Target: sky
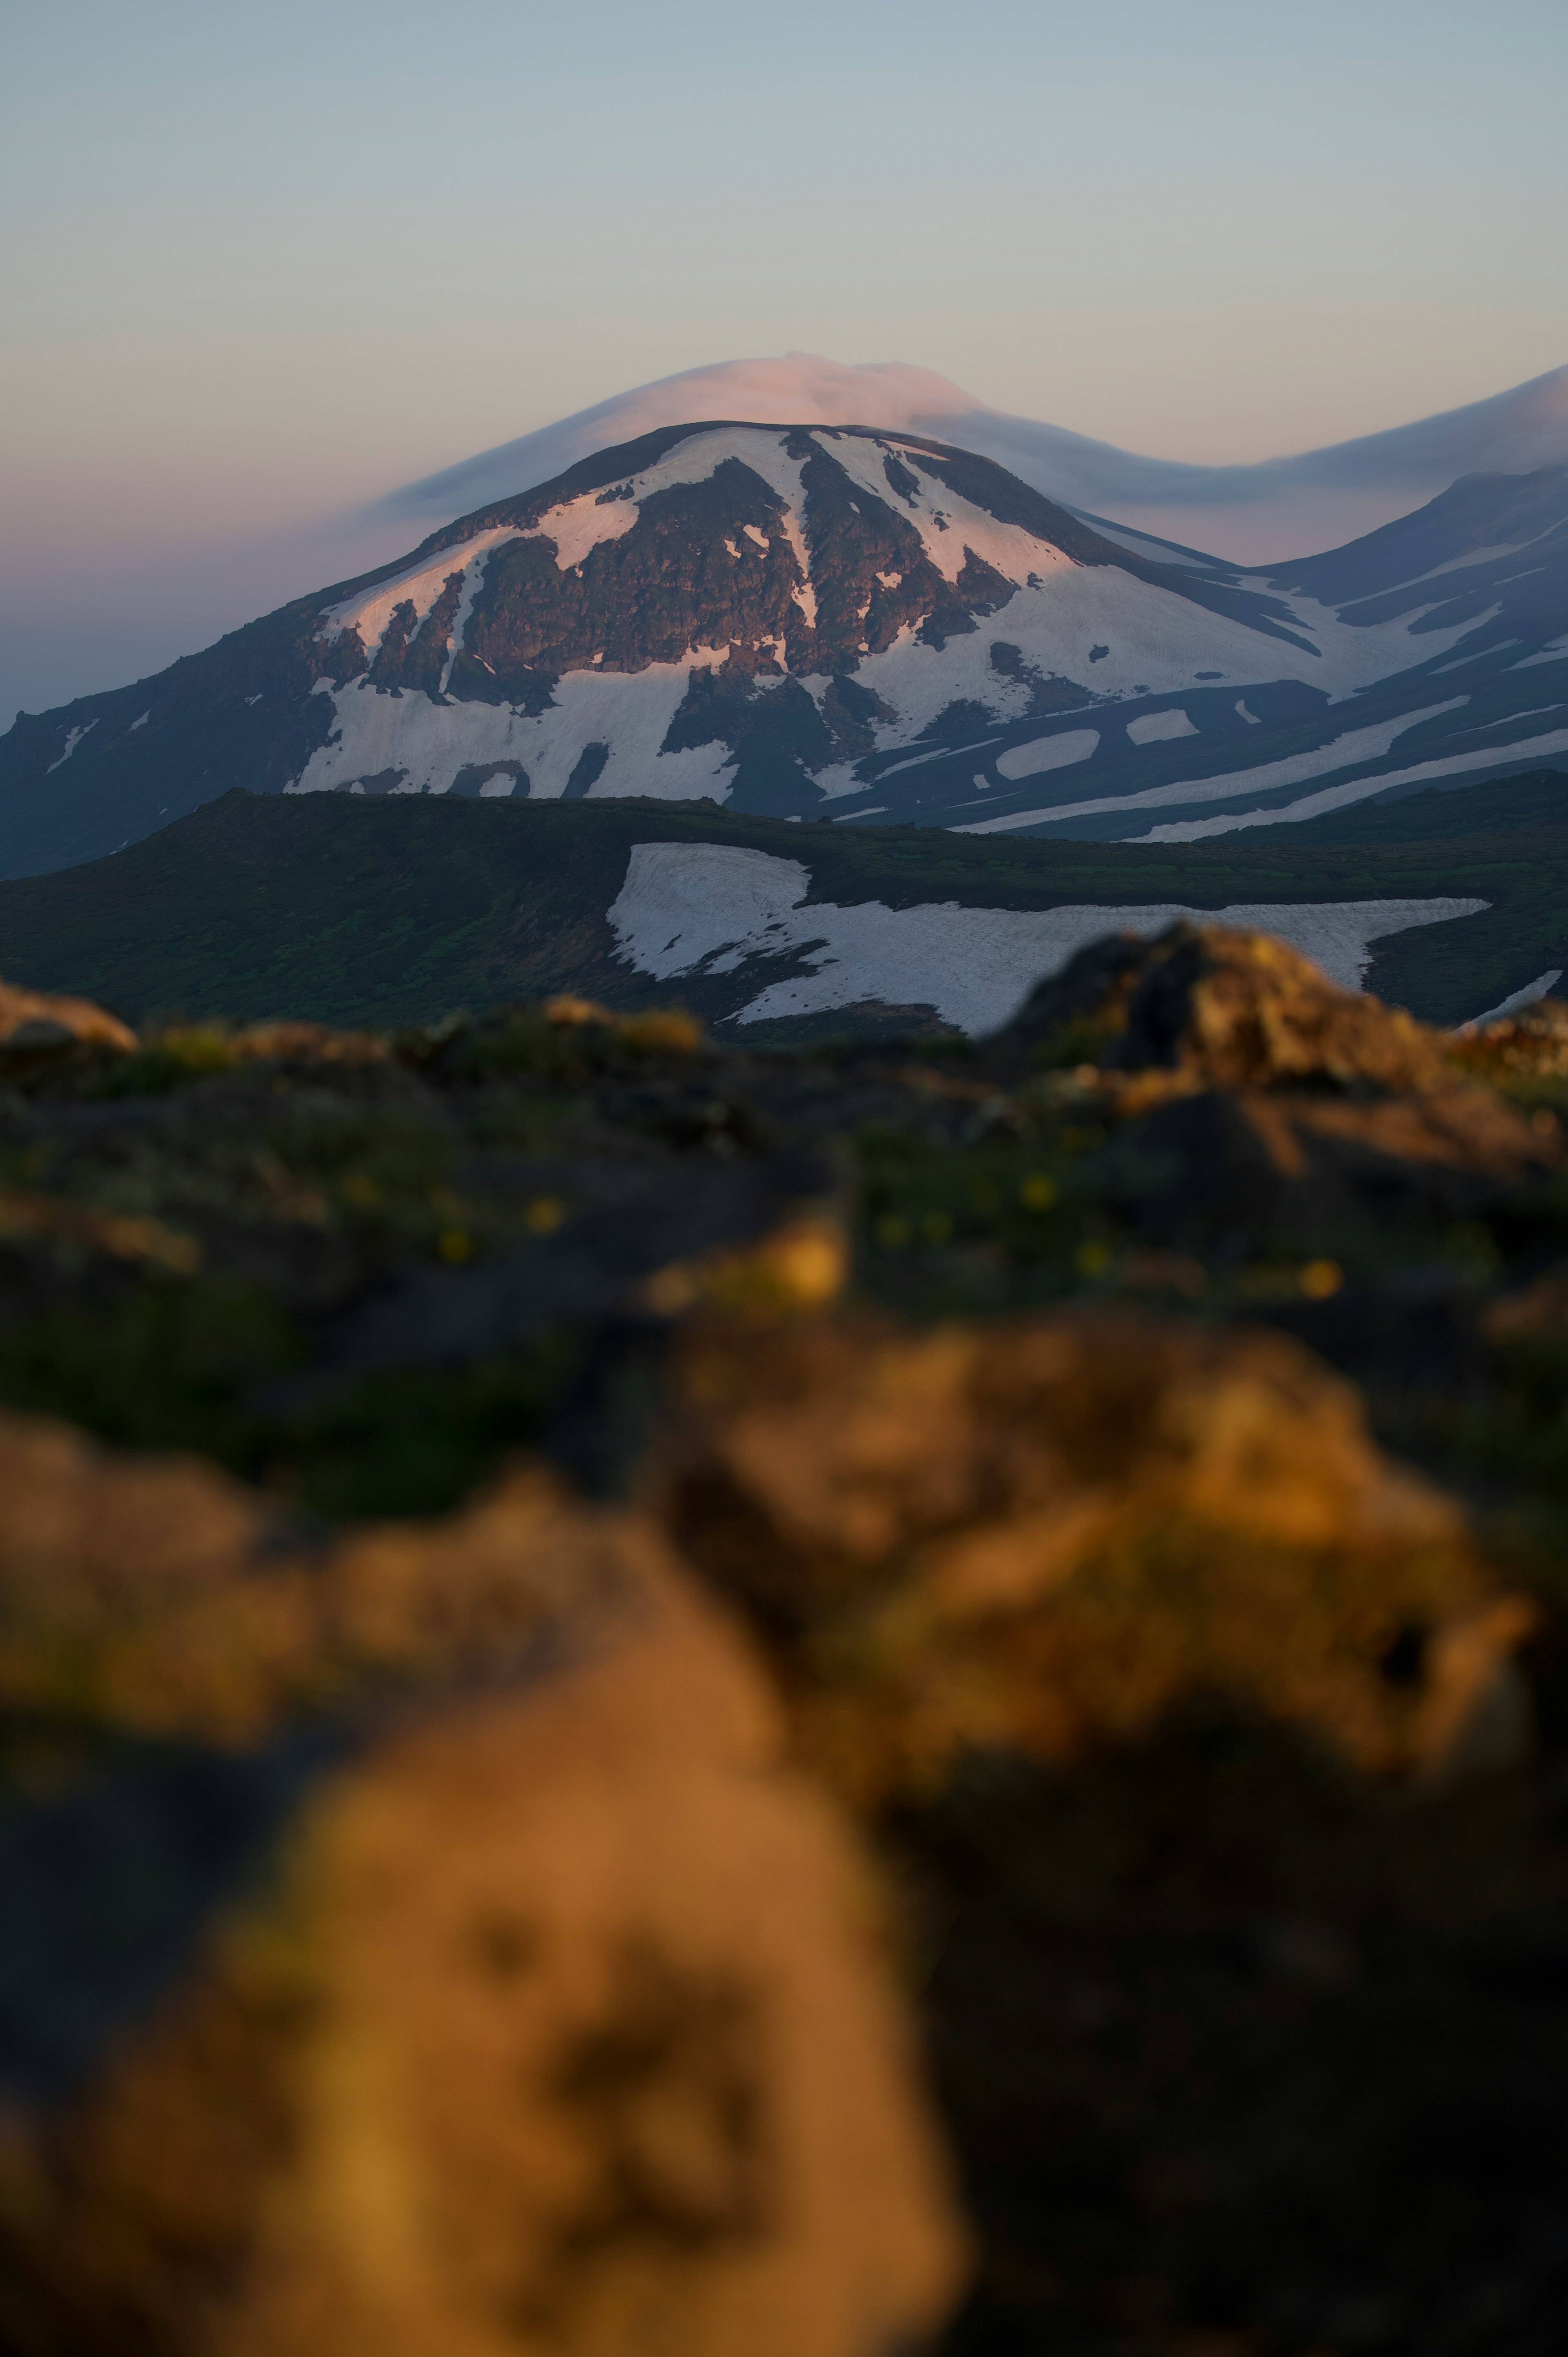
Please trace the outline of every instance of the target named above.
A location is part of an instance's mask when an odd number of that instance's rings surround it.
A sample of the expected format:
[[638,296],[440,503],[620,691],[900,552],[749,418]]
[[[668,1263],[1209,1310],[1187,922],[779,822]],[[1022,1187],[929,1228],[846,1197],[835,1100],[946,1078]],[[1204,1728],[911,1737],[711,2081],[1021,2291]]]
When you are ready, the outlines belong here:
[[1336,441],[1473,401],[1568,361],[1568,10],[1560,0],[421,0],[0,1],[0,720],[143,673],[280,601],[402,546],[357,511],[385,492],[634,385],[712,361],[798,350],[935,369],[993,405],[1163,457],[1238,462]]

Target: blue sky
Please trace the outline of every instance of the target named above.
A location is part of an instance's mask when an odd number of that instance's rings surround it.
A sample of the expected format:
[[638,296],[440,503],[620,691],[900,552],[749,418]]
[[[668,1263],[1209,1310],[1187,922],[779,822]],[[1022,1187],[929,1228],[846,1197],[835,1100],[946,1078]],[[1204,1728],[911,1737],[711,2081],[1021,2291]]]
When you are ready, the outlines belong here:
[[[190,581],[220,627],[285,594],[257,546],[628,385],[715,359],[797,349],[931,367],[995,404],[1165,456],[1244,459],[1334,440],[1477,398],[1568,361],[1568,11],[1561,2],[1185,0],[974,0],[964,9],[912,0],[531,4],[186,0],[0,0],[0,184],[4,188],[4,613],[32,709],[60,693],[48,648],[62,629],[101,633],[105,686],[191,630]],[[123,615],[129,581],[142,584],[142,640]]]

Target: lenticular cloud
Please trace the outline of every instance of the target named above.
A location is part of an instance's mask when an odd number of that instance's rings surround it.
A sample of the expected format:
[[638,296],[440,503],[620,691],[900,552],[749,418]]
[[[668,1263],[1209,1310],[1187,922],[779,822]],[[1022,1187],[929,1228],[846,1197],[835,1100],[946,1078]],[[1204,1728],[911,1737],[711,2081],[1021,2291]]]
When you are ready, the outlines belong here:
[[1251,563],[1329,546],[1405,513],[1467,472],[1517,473],[1568,464],[1568,367],[1460,409],[1312,452],[1241,466],[1199,466],[1133,454],[1063,428],[997,411],[940,374],[901,362],[846,364],[812,354],[714,363],[640,386],[398,490],[381,504],[380,513],[446,520],[548,479],[587,455],[661,426],[712,419],[810,425],[858,424],[930,436],[994,457],[1036,488],[1072,508]]

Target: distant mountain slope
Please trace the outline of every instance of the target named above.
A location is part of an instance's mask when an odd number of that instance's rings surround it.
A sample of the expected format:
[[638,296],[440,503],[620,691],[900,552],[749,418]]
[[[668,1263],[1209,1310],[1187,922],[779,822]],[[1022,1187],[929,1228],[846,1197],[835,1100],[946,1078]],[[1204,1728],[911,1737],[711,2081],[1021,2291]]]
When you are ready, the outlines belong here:
[[1110,839],[1174,840],[1299,820],[1380,791],[1568,754],[1568,540],[1563,530],[1568,472],[1483,479],[1365,543],[1262,576],[1081,521],[974,453],[868,429],[709,425],[664,428],[447,526],[399,563],[289,605],[150,681],[18,722],[0,745],[0,873],[35,873],[115,849],[228,789],[555,799],[705,795],[739,811],[885,823],[910,820],[983,834],[1047,831]]
[[0,972],[35,986],[90,993],[130,1015],[285,1014],[380,1025],[571,990],[625,1007],[679,1001],[757,1039],[916,1028],[940,1020],[979,1028],[1084,939],[1122,925],[1150,931],[1181,908],[1284,930],[1350,983],[1371,958],[1366,979],[1434,1020],[1465,1019],[1568,961],[1568,824],[1542,814],[1543,780],[1439,796],[1453,832],[1432,837],[1425,802],[1409,804],[1416,840],[1283,845],[1277,837],[1187,848],[972,840],[922,829],[851,831],[724,813],[706,804],[591,803],[228,796],[118,856],[59,874],[0,885]]

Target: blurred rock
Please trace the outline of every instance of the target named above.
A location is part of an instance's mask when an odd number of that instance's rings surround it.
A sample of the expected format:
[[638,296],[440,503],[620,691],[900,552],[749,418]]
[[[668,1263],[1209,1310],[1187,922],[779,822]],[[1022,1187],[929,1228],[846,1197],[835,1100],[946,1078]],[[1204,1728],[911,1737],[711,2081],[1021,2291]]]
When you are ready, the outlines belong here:
[[964,1749],[1002,1747],[1049,1760],[1148,1733],[1177,1705],[1209,1696],[1307,1732],[1366,1770],[1437,1775],[1502,1684],[1531,1610],[1487,1583],[1457,1507],[1375,1448],[1357,1394],[1283,1335],[1081,1313],[914,1335],[866,1321],[781,1326],[763,1349],[726,1328],[695,1329],[682,1342],[671,1377],[682,1419],[650,1480],[650,1501],[684,1555],[746,1609],[784,1663],[811,1751],[860,1802],[935,1788]]
[[897,2008],[875,1954],[872,1895],[831,1815],[785,1761],[775,1707],[736,1636],[693,1591],[653,1534],[526,1473],[448,1524],[392,1526],[313,1549],[263,1503],[193,1463],[116,1460],[55,1427],[9,1419],[0,1430],[0,1602],[12,1753],[0,1853],[0,2063],[7,2083],[0,2157],[0,2346],[23,2357],[338,2357],[344,2350],[564,2357],[884,2357],[929,2335],[955,2295],[961,2246]]
[[88,1000],[35,993],[0,981],[0,1049],[12,1049],[53,1046],[70,1040],[94,1042],[130,1051],[137,1045],[135,1034],[123,1022]]
[[1455,1036],[1449,1050],[1453,1060],[1465,1070],[1485,1079],[1498,1081],[1568,1077],[1568,1003],[1546,997],[1519,1014],[1466,1028]]
[[1182,921],[1151,942],[1120,935],[1081,950],[1060,975],[1040,985],[1012,1022],[984,1045],[996,1070],[1081,1063],[1112,1103],[1120,1129],[1097,1170],[1101,1189],[1152,1241],[1196,1243],[1225,1236],[1238,1252],[1286,1231],[1307,1236],[1349,1222],[1468,1219],[1495,1206],[1508,1190],[1563,1168],[1563,1145],[1555,1123],[1532,1123],[1468,1073],[1496,1078],[1501,1052],[1424,1028],[1405,1012],[1334,985],[1297,951],[1268,935]]
[[1240,1089],[1312,1086],[1368,1087],[1400,1092],[1440,1085],[1446,1077],[1444,1038],[1399,1009],[1333,984],[1302,953],[1271,935],[1179,920],[1153,940],[1114,935],[1081,950],[1059,974],[1039,985],[1015,1017],[985,1043],[992,1057],[1001,1060],[1042,1053],[1052,1061],[1095,1062],[1116,1072],[1179,1071],[1192,1085]]

